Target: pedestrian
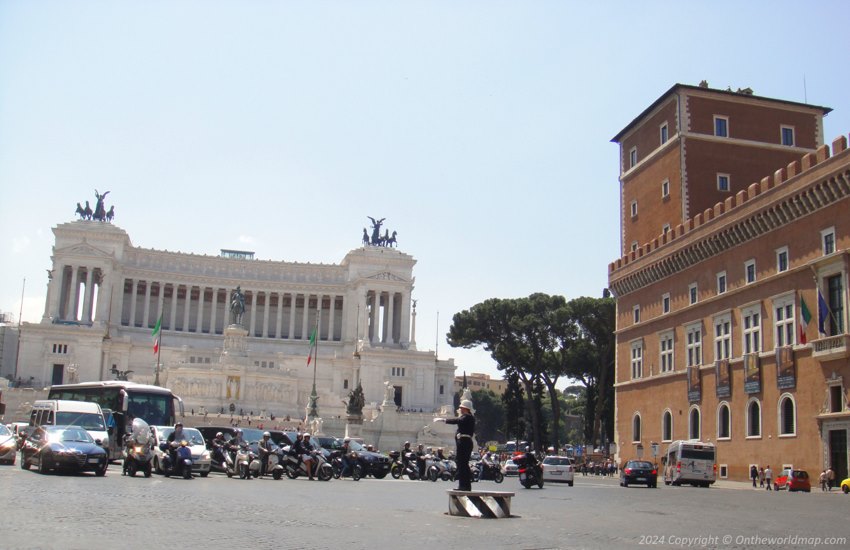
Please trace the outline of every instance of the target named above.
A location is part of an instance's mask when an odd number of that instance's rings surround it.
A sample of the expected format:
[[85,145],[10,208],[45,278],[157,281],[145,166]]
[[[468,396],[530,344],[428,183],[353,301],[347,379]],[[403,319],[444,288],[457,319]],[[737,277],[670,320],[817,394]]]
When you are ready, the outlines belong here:
[[760,476],[759,471],[756,465],[752,464],[751,467],[750,472],[750,476],[752,480],[752,484],[753,488],[757,488],[757,481]]
[[773,490],[772,483],[773,472],[768,464],[764,470],[765,481],[766,485],[766,490],[771,491]]
[[458,417],[449,419],[437,418],[433,421],[457,425],[456,440],[456,445],[457,449],[456,456],[458,486],[456,490],[463,491],[471,491],[471,471],[469,466],[469,462],[473,446],[473,439],[475,427],[475,422],[473,405],[471,400],[466,399],[462,401],[458,410]]
[[764,488],[765,482],[765,475],[764,468],[760,468],[759,471],[759,476],[760,488]]
[[827,475],[826,471],[822,471],[822,472],[819,477],[819,481],[822,492],[827,490]]
[[830,466],[826,471],[826,472],[828,491],[831,491],[833,483],[835,476],[834,472]]

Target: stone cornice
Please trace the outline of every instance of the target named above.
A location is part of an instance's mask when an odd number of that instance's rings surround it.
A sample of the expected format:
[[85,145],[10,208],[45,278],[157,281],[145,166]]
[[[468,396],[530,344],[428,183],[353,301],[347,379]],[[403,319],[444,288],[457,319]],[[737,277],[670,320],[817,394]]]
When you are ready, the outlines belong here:
[[617,296],[623,296],[689,268],[701,262],[791,223],[801,217],[810,215],[850,196],[850,151],[846,147],[846,139],[842,138],[835,141],[836,156],[829,159],[829,149],[825,146],[777,171],[772,178],[767,178],[710,209],[696,216],[609,266],[609,286]]

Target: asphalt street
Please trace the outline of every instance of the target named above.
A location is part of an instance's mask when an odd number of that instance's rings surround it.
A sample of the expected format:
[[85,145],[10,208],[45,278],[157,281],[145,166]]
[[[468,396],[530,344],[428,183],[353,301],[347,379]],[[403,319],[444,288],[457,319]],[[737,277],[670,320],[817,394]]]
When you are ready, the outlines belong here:
[[677,548],[848,548],[850,495],[831,493],[792,494],[753,490],[745,484],[722,482],[708,490],[688,487],[620,488],[615,478],[576,476],[575,486],[548,484],[542,489],[523,489],[514,477],[501,484],[486,482],[474,484],[472,489],[513,491],[512,519],[476,519],[447,516],[450,483],[384,479],[314,481],[281,479],[237,480],[217,474],[191,480],[120,476],[120,466],[113,465],[105,478],[90,475],[43,475],[14,466],[0,466],[0,509],[3,525],[0,548],[165,548],[386,549],[391,548],[464,549],[632,548],[646,546]]

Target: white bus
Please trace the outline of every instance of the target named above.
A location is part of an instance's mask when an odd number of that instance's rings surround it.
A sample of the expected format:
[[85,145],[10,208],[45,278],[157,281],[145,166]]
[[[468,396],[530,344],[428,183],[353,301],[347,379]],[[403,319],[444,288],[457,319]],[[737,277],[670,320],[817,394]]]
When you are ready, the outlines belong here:
[[666,453],[662,458],[662,463],[664,470],[664,481],[666,485],[674,485],[689,484],[695,486],[708,487],[716,481],[716,449],[713,443],[706,443],[696,440],[677,441],[672,442],[669,446]]

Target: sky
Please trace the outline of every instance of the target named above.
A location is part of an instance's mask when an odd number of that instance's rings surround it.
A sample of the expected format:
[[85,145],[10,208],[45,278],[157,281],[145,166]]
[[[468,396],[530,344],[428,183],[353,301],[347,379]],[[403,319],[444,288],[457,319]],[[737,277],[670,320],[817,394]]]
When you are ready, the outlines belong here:
[[215,255],[222,249],[251,250],[262,260],[336,263],[358,246],[369,216],[386,219],[383,228],[398,232],[398,249],[416,258],[417,346],[455,360],[459,371],[499,374],[487,352],[449,348],[445,338],[453,315],[489,298],[516,298],[536,293],[599,297],[607,283],[607,265],[619,256],[618,147],[609,140],[675,83],[696,85],[705,78],[712,88],[752,88],[755,94],[834,108],[824,121],[826,143],[850,131],[850,74],[846,69],[850,1],[587,2],[518,0],[492,1],[48,1],[0,1],[0,311],[37,323],[43,314],[55,225],[75,220],[75,203],[94,200],[94,191],[111,191],[105,203],[115,206],[114,224],[127,231],[134,246]]

